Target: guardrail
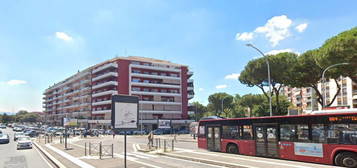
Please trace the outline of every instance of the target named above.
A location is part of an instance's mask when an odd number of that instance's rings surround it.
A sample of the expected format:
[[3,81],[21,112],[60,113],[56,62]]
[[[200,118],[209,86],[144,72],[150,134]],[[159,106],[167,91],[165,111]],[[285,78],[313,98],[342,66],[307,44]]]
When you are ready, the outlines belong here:
[[112,144],[107,145],[103,145],[102,142],[97,143],[85,142],[85,156],[93,156],[98,155],[100,159],[105,156],[112,156],[110,157],[114,158],[114,145]]

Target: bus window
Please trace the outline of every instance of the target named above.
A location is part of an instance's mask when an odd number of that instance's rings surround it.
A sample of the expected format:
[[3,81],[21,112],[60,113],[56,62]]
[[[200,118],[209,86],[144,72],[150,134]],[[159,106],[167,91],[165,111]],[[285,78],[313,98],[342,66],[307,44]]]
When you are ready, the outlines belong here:
[[328,126],[328,130],[327,139],[328,143],[348,144],[357,144],[357,124],[332,124]]
[[222,137],[226,139],[238,139],[239,137],[239,127],[237,126],[222,126]]
[[280,125],[280,137],[281,141],[295,141],[296,133],[296,125]]
[[318,143],[324,143],[326,141],[325,128],[323,124],[312,124],[312,141]]
[[205,126],[199,126],[198,137],[203,138],[205,137]]
[[242,128],[241,138],[244,139],[248,140],[252,139],[253,136],[252,131],[252,126],[250,125],[243,125]]
[[297,137],[298,141],[302,142],[306,142],[309,141],[309,130],[308,125],[304,124],[300,124],[302,125],[297,125]]

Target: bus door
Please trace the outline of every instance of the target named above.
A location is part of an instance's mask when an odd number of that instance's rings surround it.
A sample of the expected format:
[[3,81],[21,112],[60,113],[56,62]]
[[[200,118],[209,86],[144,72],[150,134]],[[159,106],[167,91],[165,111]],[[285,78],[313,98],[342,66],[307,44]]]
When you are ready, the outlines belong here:
[[256,154],[257,156],[274,157],[278,157],[278,134],[278,129],[276,124],[260,124],[254,126],[255,133],[256,147]]
[[221,141],[220,134],[220,127],[218,126],[208,126],[207,129],[207,146],[208,150],[215,151],[221,151],[220,142]]

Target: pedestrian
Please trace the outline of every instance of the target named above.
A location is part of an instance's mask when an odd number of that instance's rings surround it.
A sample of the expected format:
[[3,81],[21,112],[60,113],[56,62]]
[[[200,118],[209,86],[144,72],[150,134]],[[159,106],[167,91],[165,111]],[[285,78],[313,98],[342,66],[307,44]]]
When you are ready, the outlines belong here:
[[115,134],[114,130],[112,130],[113,140],[115,138]]
[[151,147],[153,146],[153,142],[154,136],[153,132],[151,131],[148,136],[148,146]]

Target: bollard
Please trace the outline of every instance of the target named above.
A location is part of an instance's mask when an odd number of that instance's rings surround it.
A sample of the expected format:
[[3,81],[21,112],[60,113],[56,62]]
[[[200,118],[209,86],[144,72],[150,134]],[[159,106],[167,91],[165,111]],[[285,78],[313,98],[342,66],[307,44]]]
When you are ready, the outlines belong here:
[[160,150],[161,146],[161,139],[160,138],[158,139],[159,145],[158,147]]
[[99,157],[101,160],[102,154],[102,142],[100,142],[99,146],[100,144],[99,149]]
[[165,140],[164,138],[163,143],[164,152],[166,152],[166,138]]
[[85,142],[85,156],[87,156],[87,142]]
[[155,145],[156,150],[158,147],[158,139],[156,137],[155,142],[156,144]]
[[88,141],[89,145],[89,155],[91,155],[91,143],[89,142]]
[[112,143],[112,158],[114,158],[114,150],[113,152],[114,148],[114,145]]
[[172,147],[171,151],[174,151],[174,140],[172,140],[172,144],[171,147]]
[[51,143],[53,142],[53,138],[52,140],[53,136],[52,134],[51,137]]

